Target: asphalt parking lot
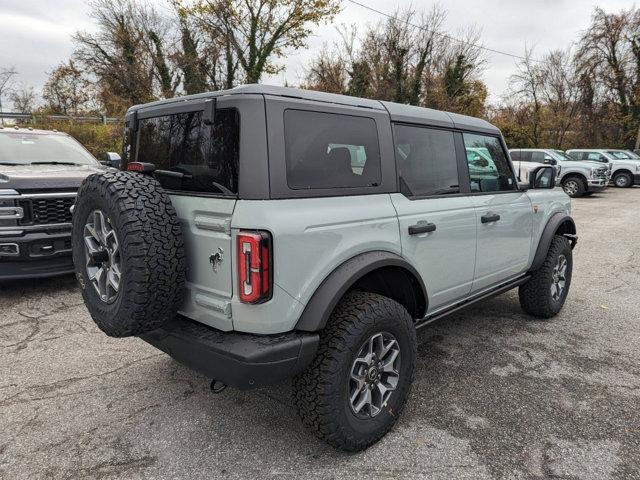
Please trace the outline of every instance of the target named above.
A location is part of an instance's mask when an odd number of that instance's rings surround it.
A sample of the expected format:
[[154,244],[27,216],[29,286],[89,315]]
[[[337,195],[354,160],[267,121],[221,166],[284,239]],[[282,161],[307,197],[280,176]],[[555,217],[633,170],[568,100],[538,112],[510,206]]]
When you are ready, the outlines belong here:
[[513,291],[422,330],[416,381],[403,417],[390,435],[364,453],[347,454],[331,449],[303,429],[291,405],[288,384],[247,392],[228,390],[218,396],[210,393],[208,381],[138,339],[109,339],[93,325],[72,277],[0,286],[0,477],[5,478],[331,478],[560,478],[575,479],[640,478],[640,189],[614,189],[572,202],[580,239],[574,254],[573,286],[561,315],[550,321],[534,321],[522,314]]

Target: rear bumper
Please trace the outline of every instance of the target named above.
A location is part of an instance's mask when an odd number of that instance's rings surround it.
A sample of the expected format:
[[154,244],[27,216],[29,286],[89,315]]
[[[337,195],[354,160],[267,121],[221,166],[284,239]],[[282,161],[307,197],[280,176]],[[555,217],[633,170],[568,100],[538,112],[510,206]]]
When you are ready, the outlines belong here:
[[57,232],[30,232],[14,236],[0,235],[0,280],[12,280],[16,279],[45,277],[70,273],[74,271],[71,253],[70,231],[59,231]]
[[271,384],[290,377],[303,370],[313,360],[318,347],[319,335],[315,333],[295,332],[269,336],[232,332],[224,332],[179,316],[162,328],[140,336],[143,340],[168,354],[181,363],[208,377],[239,389],[247,389]]

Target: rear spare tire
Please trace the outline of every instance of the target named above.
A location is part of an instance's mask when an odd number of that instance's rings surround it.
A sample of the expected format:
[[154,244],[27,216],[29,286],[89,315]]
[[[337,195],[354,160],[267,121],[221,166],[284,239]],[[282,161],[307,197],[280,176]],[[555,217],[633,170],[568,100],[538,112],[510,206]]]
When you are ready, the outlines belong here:
[[130,172],[105,172],[87,177],[80,187],[74,208],[72,237],[74,266],[85,303],[95,323],[109,336],[120,337],[139,335],[156,329],[175,316],[183,297],[185,280],[185,259],[182,234],[179,220],[167,194],[156,180],[150,177]]

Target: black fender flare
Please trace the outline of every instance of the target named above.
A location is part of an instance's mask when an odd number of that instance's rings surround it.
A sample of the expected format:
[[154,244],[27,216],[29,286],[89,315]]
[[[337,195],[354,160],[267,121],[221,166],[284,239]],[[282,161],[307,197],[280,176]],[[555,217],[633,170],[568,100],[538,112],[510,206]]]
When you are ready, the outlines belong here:
[[575,222],[571,216],[565,213],[557,212],[550,217],[541,235],[535,255],[531,266],[530,271],[536,271],[541,267],[546,257],[553,238],[561,227],[565,224],[567,224],[564,234],[569,235],[572,242],[572,248],[574,247],[576,242],[577,242]]
[[404,268],[416,278],[421,287],[425,302],[425,313],[428,300],[426,288],[421,277],[415,268],[399,255],[384,251],[373,251],[356,255],[335,268],[322,282],[306,305],[295,327],[296,330],[307,331],[317,331],[323,329],[331,313],[344,294],[361,278],[367,274],[379,268],[392,266]]

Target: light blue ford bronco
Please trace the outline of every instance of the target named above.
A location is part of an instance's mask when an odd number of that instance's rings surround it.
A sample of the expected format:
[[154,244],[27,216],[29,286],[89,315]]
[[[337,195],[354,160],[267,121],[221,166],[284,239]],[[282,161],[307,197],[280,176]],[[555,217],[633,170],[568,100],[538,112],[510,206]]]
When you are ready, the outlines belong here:
[[[179,98],[132,107],[126,116],[123,170],[88,176],[79,190],[73,217],[73,253],[77,277],[92,318],[105,333],[114,337],[137,336],[211,379],[216,391],[226,385],[244,389],[292,378],[296,406],[305,425],[333,446],[352,451],[366,449],[391,429],[404,407],[412,383],[416,361],[416,331],[434,321],[477,302],[517,287],[523,310],[534,317],[551,318],[560,311],[568,294],[572,272],[572,250],[577,238],[568,195],[555,186],[555,167],[543,165],[530,172],[528,184],[518,183],[500,130],[483,120],[418,107],[311,91],[249,84],[229,90]],[[480,151],[491,158],[491,169],[483,159],[474,154]]]

